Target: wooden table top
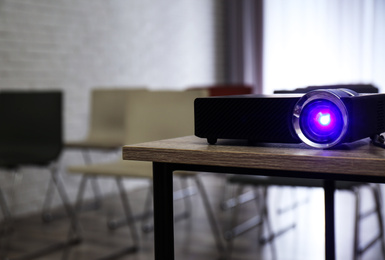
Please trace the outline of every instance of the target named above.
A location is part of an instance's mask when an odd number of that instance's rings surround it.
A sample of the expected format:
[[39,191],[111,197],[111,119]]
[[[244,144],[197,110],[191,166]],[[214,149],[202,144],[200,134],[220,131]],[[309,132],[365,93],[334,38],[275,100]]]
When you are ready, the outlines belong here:
[[280,170],[307,172],[311,172],[356,175],[362,176],[385,177],[385,149],[372,145],[369,138],[365,139],[349,144],[344,144],[334,149],[327,150],[317,149],[309,147],[304,144],[259,144],[251,146],[246,141],[234,140],[218,140],[217,145],[209,145],[206,140],[193,136],[187,136],[178,138],[142,143],[134,145],[128,145],[123,147],[123,160],[130,160],[201,165]]

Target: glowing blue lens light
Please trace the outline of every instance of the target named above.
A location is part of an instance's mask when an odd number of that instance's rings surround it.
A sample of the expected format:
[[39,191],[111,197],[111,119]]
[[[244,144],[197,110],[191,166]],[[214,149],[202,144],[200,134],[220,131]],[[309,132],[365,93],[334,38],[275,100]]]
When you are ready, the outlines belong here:
[[326,126],[330,124],[331,122],[331,117],[329,113],[325,113],[319,112],[316,119],[321,125]]
[[329,143],[334,141],[341,133],[343,126],[343,120],[342,115],[340,111],[336,105],[332,102],[324,99],[319,99],[308,103],[303,109],[301,115],[300,121],[300,125],[305,136],[310,140],[314,142],[321,143]]
[[348,113],[343,100],[344,97],[358,96],[358,94],[352,90],[344,89],[319,89],[307,93],[298,100],[293,110],[292,121],[293,127],[299,139],[310,146],[318,148],[329,148],[343,142],[348,128]]

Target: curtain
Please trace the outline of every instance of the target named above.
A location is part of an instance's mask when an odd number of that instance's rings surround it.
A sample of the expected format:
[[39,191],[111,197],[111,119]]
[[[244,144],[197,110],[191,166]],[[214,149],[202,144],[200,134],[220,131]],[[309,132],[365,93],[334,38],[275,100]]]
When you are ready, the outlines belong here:
[[255,93],[262,93],[262,88],[263,76],[262,71],[263,25],[263,0],[220,0],[223,7],[223,25],[224,29],[223,44],[225,50],[224,57],[224,81],[229,84],[238,84],[253,85]]
[[385,91],[385,1],[381,0],[266,0],[264,4],[263,64],[263,93],[269,94],[278,89],[291,89],[313,85],[357,83],[371,83],[378,87],[381,93]]

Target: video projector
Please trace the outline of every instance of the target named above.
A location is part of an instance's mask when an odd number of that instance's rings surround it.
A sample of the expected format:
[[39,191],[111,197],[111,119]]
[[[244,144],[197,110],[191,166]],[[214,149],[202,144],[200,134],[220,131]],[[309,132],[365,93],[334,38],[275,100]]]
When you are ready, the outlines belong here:
[[319,148],[329,148],[342,143],[346,143],[383,133],[385,129],[385,94],[361,94],[349,89],[319,89],[303,94],[257,95],[244,95],[197,98],[194,103],[195,133],[196,137],[207,138],[208,144],[215,144],[218,139],[244,139],[253,143],[257,142],[264,143],[298,143],[303,142],[312,147]]

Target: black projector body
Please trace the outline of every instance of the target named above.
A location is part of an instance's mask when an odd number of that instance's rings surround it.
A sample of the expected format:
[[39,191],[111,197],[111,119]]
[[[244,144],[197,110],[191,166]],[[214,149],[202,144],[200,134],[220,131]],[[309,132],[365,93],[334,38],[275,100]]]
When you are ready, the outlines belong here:
[[215,144],[218,139],[244,139],[253,143],[257,142],[278,143],[297,143],[304,142],[311,146],[319,148],[329,148],[337,144],[354,141],[385,132],[385,94],[358,94],[353,91],[342,89],[332,90],[317,90],[304,94],[254,95],[245,95],[197,98],[194,103],[195,123],[195,136],[207,139],[208,143]]

